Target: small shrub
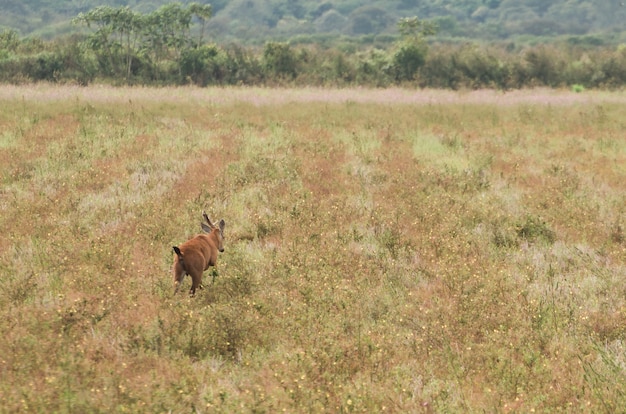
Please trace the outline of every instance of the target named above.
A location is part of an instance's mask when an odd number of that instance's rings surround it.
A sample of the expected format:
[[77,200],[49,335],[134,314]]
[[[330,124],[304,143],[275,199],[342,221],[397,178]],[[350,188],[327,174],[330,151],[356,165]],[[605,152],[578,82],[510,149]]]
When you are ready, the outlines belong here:
[[519,246],[519,240],[513,232],[509,232],[505,229],[501,227],[495,227],[492,231],[492,242],[496,247],[501,248],[511,248]]
[[539,240],[552,244],[556,239],[555,233],[547,226],[546,222],[537,217],[527,215],[524,221],[518,225],[516,231],[519,238],[532,242]]

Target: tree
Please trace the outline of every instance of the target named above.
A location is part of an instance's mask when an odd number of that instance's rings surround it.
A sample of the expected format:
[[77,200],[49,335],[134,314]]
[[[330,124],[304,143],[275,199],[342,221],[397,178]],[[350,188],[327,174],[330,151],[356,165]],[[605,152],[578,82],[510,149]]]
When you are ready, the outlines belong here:
[[421,20],[416,16],[408,18],[403,18],[398,21],[398,29],[404,40],[408,40],[414,43],[422,42],[425,37],[435,35],[437,32],[437,27],[433,22]]
[[266,68],[272,74],[279,77],[289,77],[294,78],[296,75],[296,58],[294,53],[288,43],[278,42],[268,42],[265,46],[263,55]]
[[201,23],[201,26],[199,38],[197,44],[198,48],[202,43],[203,39],[207,21],[212,17],[212,7],[210,4],[204,5],[194,2],[189,5],[189,9],[192,14],[196,16]]
[[392,55],[392,62],[391,66],[394,76],[397,81],[408,81],[413,80],[418,70],[425,62],[428,48],[424,39],[428,36],[434,35],[437,29],[434,23],[420,20],[416,17],[400,19],[398,23],[398,29],[401,35],[401,39]]
[[84,14],[80,13],[73,21],[76,24],[84,24],[89,28],[95,26],[97,30],[88,37],[88,44],[97,56],[102,66],[108,68],[107,72],[112,75],[124,75],[126,79],[130,79],[133,62],[142,34],[145,23],[144,17],[127,7],[114,8],[109,6],[100,6]]
[[200,46],[186,50],[181,57],[180,64],[180,68],[183,79],[196,85],[205,86],[210,83],[222,83],[223,75],[222,67],[225,60],[225,54],[220,48],[215,45],[202,45]]
[[[89,36],[87,44],[97,57],[104,72],[110,76],[124,76],[128,82],[132,77],[136,62],[140,61],[152,69],[152,75],[158,78],[163,67],[178,69],[178,76],[182,78],[182,57],[186,56],[188,66],[188,60],[194,56],[204,56],[186,53],[191,49],[201,47],[206,21],[211,17],[212,9],[210,5],[204,5],[194,2],[185,7],[178,3],[167,4],[148,14],[140,14],[127,7],[100,6],[84,14],[80,14],[73,20],[75,24],[83,24],[90,28],[94,27],[95,31]],[[198,18],[202,25],[199,38],[195,41],[191,38],[190,29],[193,15]]]
[[13,30],[5,30],[0,33],[0,56],[6,53],[11,52],[15,52],[19,46],[20,42],[17,32]]
[[184,49],[190,45],[191,41],[189,34],[189,30],[192,16],[190,9],[184,9],[180,3],[172,3],[163,6],[146,16],[147,25],[145,33],[148,45],[153,54],[156,63],[166,59],[177,60],[181,55]]

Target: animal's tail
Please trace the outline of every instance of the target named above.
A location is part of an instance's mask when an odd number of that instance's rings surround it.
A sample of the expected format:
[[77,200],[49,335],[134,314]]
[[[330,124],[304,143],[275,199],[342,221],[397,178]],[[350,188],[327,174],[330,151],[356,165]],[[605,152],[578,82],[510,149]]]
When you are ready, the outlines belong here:
[[184,269],[185,267],[184,258],[182,253],[180,249],[176,246],[173,246],[173,249],[177,256],[178,256],[179,262],[183,267]]

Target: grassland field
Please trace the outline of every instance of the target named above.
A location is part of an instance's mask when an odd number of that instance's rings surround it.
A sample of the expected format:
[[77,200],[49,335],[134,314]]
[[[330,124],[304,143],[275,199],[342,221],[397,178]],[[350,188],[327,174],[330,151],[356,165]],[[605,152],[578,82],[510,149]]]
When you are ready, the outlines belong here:
[[[626,401],[626,96],[623,92],[533,90],[460,92],[394,89],[133,88],[0,85],[0,413],[76,413],[236,413],[623,412]],[[192,299],[184,292],[173,295],[172,247],[199,233],[203,209],[214,220],[226,220],[226,241],[215,272],[205,271],[203,288]]]

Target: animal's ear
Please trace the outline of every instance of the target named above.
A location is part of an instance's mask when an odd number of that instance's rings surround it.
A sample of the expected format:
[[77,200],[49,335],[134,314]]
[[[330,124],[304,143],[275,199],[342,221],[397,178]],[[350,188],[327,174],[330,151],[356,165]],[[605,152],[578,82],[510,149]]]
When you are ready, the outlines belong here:
[[225,222],[222,218],[219,223],[219,227],[221,232],[223,233],[225,226]]
[[201,226],[204,232],[209,233],[211,233],[212,229],[212,227],[211,227],[205,223],[201,223]]
[[206,212],[204,210],[203,212],[203,216],[206,221],[211,228],[215,227],[211,222]]

